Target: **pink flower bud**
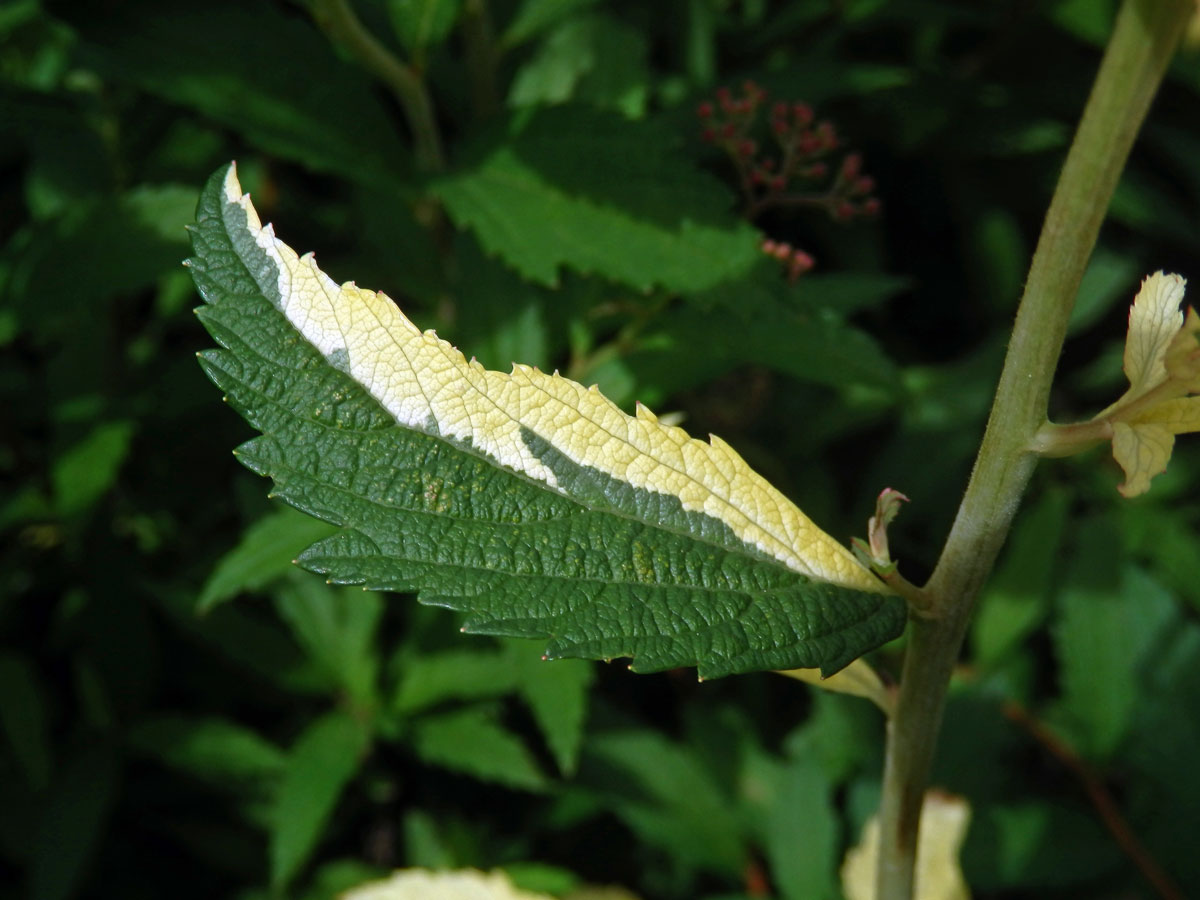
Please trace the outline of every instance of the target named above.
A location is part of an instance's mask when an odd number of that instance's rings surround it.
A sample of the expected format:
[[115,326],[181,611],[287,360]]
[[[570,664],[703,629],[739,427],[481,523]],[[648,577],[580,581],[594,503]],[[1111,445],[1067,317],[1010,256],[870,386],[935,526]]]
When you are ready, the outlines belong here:
[[834,149],[838,144],[838,140],[833,124],[827,121],[823,121],[817,125],[816,133],[819,140],[824,149]]

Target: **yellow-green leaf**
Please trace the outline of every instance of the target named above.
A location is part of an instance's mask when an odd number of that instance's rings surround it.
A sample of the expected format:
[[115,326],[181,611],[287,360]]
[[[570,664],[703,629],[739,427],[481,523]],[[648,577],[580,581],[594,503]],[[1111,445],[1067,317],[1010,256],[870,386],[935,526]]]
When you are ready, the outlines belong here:
[[1168,347],[1164,362],[1166,371],[1170,377],[1185,383],[1190,391],[1200,392],[1200,318],[1194,308],[1189,307],[1182,328],[1178,331]]
[[1173,435],[1200,431],[1200,395],[1166,400],[1154,405],[1136,417],[1135,422],[1139,424],[1157,424],[1167,428]]
[[828,677],[823,677],[819,669],[807,668],[781,670],[780,674],[833,692],[844,693],[870,700],[886,714],[890,714],[892,709],[892,698],[882,680],[874,668],[861,657],[842,670]]
[[1157,424],[1131,424],[1116,421],[1113,425],[1113,455],[1124,471],[1127,480],[1117,488],[1126,497],[1138,496],[1148,490],[1152,478],[1165,470],[1173,448],[1174,436],[1168,427]]
[[1180,309],[1186,281],[1178,275],[1158,272],[1145,278],[1130,310],[1128,331],[1124,356],[1124,371],[1131,385],[1125,396],[1129,398],[1139,396],[1168,377],[1165,361],[1167,351],[1183,323],[1183,316]]

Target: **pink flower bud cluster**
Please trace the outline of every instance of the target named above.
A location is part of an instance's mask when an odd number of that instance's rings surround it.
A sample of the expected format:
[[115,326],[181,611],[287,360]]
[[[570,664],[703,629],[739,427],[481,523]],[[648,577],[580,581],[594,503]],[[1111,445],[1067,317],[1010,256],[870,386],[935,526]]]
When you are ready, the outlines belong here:
[[794,283],[803,274],[813,268],[815,261],[811,255],[784,241],[777,241],[768,238],[763,240],[761,248],[765,254],[777,260],[784,266],[789,282]]
[[[835,220],[843,222],[879,213],[880,203],[873,195],[876,182],[862,171],[862,154],[850,153],[836,167],[829,158],[840,148],[840,139],[832,122],[817,119],[812,108],[803,102],[768,102],[768,92],[754,81],[745,81],[739,96],[724,86],[717,91],[714,99],[699,103],[697,113],[702,123],[702,139],[724,151],[735,167],[746,202],[747,214],[752,218],[767,208],[782,206],[817,206],[825,209]],[[761,139],[760,114],[768,109],[768,140]]]

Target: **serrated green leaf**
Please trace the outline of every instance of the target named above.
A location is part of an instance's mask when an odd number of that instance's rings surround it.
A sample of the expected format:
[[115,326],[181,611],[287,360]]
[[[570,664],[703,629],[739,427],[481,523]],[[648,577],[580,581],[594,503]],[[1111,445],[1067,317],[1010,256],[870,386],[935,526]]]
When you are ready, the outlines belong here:
[[168,593],[160,597],[161,607],[173,620],[173,624],[183,632],[200,641],[220,658],[233,663],[244,673],[251,673],[265,682],[276,685],[287,691],[310,695],[326,694],[337,685],[312,660],[303,655],[276,622],[237,606],[224,606],[203,617],[196,616],[194,597],[192,591]]
[[764,843],[772,881],[782,897],[792,900],[829,900],[838,896],[835,875],[839,837],[837,816],[832,804],[832,786],[816,759],[802,758],[781,762],[756,754],[751,759],[745,778],[754,784]]
[[207,580],[197,602],[197,613],[204,613],[246,591],[259,590],[293,570],[294,560],[301,551],[314,542],[330,535],[334,529],[329,524],[285,508],[265,516],[246,529],[239,544],[221,558]]
[[552,292],[524,280],[500,261],[486,257],[470,235],[462,235],[456,245],[455,264],[459,271],[470,274],[456,285],[457,317],[453,336],[457,345],[471,348],[472,355],[487,368],[509,369],[515,361],[544,368],[550,361],[550,335],[547,321],[550,305],[563,306],[562,291]]
[[594,4],[597,0],[523,0],[503,35],[504,43],[511,46],[521,43],[564,18],[574,11]]
[[437,46],[448,36],[458,17],[461,7],[461,0],[387,0],[387,7],[396,35],[409,53],[422,54],[428,49]]
[[407,660],[402,664],[393,701],[395,711],[404,715],[411,715],[449,700],[472,700],[500,696],[513,690],[518,680],[518,672],[512,662],[511,655],[492,650],[472,649],[426,655]]
[[116,797],[119,761],[113,746],[98,744],[80,749],[64,763],[44,800],[35,828],[34,855],[30,862],[28,896],[32,900],[64,900],[74,894],[103,835],[103,827]]
[[56,460],[52,474],[54,486],[56,511],[64,518],[78,515],[93,506],[113,483],[127,454],[134,427],[132,422],[118,420],[100,423],[82,440],[70,448]]
[[365,704],[373,695],[379,662],[378,650],[373,646],[377,627],[383,611],[382,599],[378,594],[334,588],[308,577],[295,577],[279,585],[276,591],[276,608],[306,651],[350,697]]
[[726,875],[738,872],[744,861],[741,830],[729,827],[731,801],[689,749],[652,732],[629,730],[594,736],[587,741],[582,778],[600,783],[605,794],[599,800],[611,808],[645,843],[659,847],[697,868]]
[[226,0],[174,7],[167,17],[156,2],[126,0],[107,9],[84,4],[70,10],[70,21],[81,34],[83,59],[113,80],[131,82],[147,92],[196,111],[234,130],[238,135],[268,151],[353,180],[398,187],[411,158],[388,113],[374,93],[369,78],[351,62],[340,60],[328,40],[309,22],[277,5]]
[[127,740],[132,749],[156,759],[165,765],[229,790],[261,790],[280,776],[285,767],[286,756],[280,749],[253,731],[228,720],[170,715],[142,721],[130,729]]
[[1141,672],[1143,686],[1126,750],[1121,757],[1122,771],[1132,799],[1128,806],[1130,823],[1146,846],[1152,847],[1158,858],[1176,860],[1171,875],[1180,886],[1200,883],[1200,860],[1196,860],[1193,830],[1178,823],[1190,822],[1194,810],[1200,808],[1200,780],[1194,766],[1196,749],[1200,744],[1200,718],[1193,712],[1200,708],[1200,627],[1193,621],[1178,622],[1155,655],[1154,664]]
[[1111,524],[1101,520],[1082,527],[1071,574],[1059,598],[1059,614],[1052,630],[1059,663],[1062,694],[1059,712],[1085,755],[1102,759],[1112,755],[1125,735],[1138,701],[1138,673],[1146,664],[1146,655],[1164,634],[1177,612],[1171,595],[1141,569],[1120,566],[1121,555]]
[[276,496],[343,529],[303,553],[300,562],[334,580],[384,590],[419,590],[425,601],[465,610],[467,631],[550,639],[547,656],[630,657],[644,671],[696,664],[703,678],[767,668],[820,667],[831,673],[901,631],[905,620],[904,604],[716,437],[704,443],[660,422],[644,407],[627,417],[595,390],[521,366],[507,376],[467,362],[458,351],[408,322],[387,297],[347,285],[341,289],[261,227],[231,168],[215,174],[201,198],[192,271],[207,305],[197,313],[225,350],[202,354],[205,370],[263,435],[240,448],[243,464],[276,480]]
[[1121,504],[1122,530],[1129,541],[1131,554],[1150,560],[1152,570],[1182,599],[1186,600],[1196,611],[1200,612],[1200,581],[1195,578],[1195,565],[1200,556],[1200,538],[1191,513],[1184,507],[1178,509],[1132,504]]
[[194,208],[194,190],[177,185],[141,185],[118,196],[74,206],[62,218],[28,230],[28,241],[14,242],[4,253],[13,255],[11,272],[3,284],[1,300],[12,304],[18,319],[40,341],[59,340],[75,331],[79,320],[95,321],[96,306],[109,298],[149,287],[175,266],[180,250],[186,246],[186,228]]
[[557,104],[571,101],[589,103],[601,108],[614,109],[634,119],[644,112],[649,89],[646,65],[647,43],[642,32],[611,17],[603,15],[589,15],[573,19],[560,26],[543,41],[535,55],[516,72],[507,101],[514,107]]
[[859,769],[875,770],[882,743],[882,725],[875,711],[851,698],[822,691],[812,694],[813,708],[808,719],[785,739],[784,747],[789,758],[795,760],[811,759],[822,767],[826,779],[833,785],[840,785]]
[[15,760],[24,773],[30,787],[35,790],[41,790],[48,782],[52,764],[51,752],[46,717],[39,680],[31,662],[25,655],[9,651],[0,651],[0,725]]
[[978,663],[992,666],[1013,650],[1046,618],[1055,585],[1055,575],[1061,564],[1060,548],[1067,519],[1069,497],[1063,491],[1051,490],[1020,515],[1000,566],[981,598],[980,608],[972,625],[972,644]]
[[591,663],[578,660],[544,660],[530,652],[526,641],[509,641],[508,646],[509,663],[517,670],[521,695],[530,709],[562,773],[571,775],[577,766],[587,712],[588,690],[594,678],[595,670]]
[[1130,285],[1136,282],[1141,272],[1140,262],[1126,254],[1112,251],[1101,246],[1096,248],[1082,279],[1071,315],[1068,328],[1072,334],[1085,330],[1099,321],[1126,297]]
[[1035,896],[1052,896],[1051,891],[1058,887],[1089,883],[1120,868],[1120,858],[1111,852],[1112,838],[1099,823],[1093,811],[1076,809],[1040,799],[1037,803],[1017,801],[976,809],[962,852],[963,868],[970,875],[972,889],[998,893],[1017,892]]
[[658,285],[677,291],[702,291],[742,274],[761,259],[759,232],[732,214],[732,200],[725,188],[673,150],[678,137],[653,122],[631,121],[619,115],[583,107],[555,107],[520,118],[511,135],[486,148],[478,162],[438,181],[433,187],[457,225],[473,229],[485,250],[498,255],[529,280],[556,285],[561,266],[604,276],[644,291]]
[[298,739],[289,752],[283,779],[276,801],[270,838],[270,861],[271,885],[280,889],[291,880],[311,855],[341,794],[359,767],[366,744],[366,736],[361,726],[346,714],[338,712],[328,714],[312,723]]
[[495,721],[484,708],[471,708],[425,717],[414,725],[413,743],[417,753],[425,762],[470,775],[476,778],[530,791],[544,790],[547,784],[532,755],[520,739]]
[[32,90],[14,83],[11,68],[0,86],[0,119],[10,140],[24,144],[29,157],[30,168],[26,183],[26,196],[32,219],[42,221],[69,211],[82,200],[102,194],[111,188],[113,178],[107,150],[94,117],[90,113],[87,100],[79,91],[67,89],[54,92],[41,87]]
[[[779,307],[766,309],[748,319],[732,317],[726,311],[708,311],[689,305],[672,311],[642,336],[641,345],[624,360],[638,378],[660,386],[669,393],[692,387],[697,378],[712,377],[744,364],[760,364],[804,381],[840,388],[852,385],[864,385],[894,393],[899,380],[899,370],[872,337],[832,315],[820,313],[801,313]],[[695,347],[709,347],[703,359],[696,359]],[[711,338],[714,332],[725,336],[716,346]]]

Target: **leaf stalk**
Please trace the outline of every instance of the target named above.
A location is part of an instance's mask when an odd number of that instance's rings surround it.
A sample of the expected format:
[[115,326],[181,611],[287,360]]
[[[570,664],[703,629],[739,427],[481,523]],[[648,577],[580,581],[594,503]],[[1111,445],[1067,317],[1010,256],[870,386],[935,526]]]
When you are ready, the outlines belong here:
[[347,0],[314,0],[311,8],[314,20],[330,39],[348,49],[361,64],[388,87],[401,106],[414,139],[414,155],[418,169],[424,172],[436,172],[446,167],[441,139],[432,102],[421,74],[412,66],[399,59],[368,31]]

